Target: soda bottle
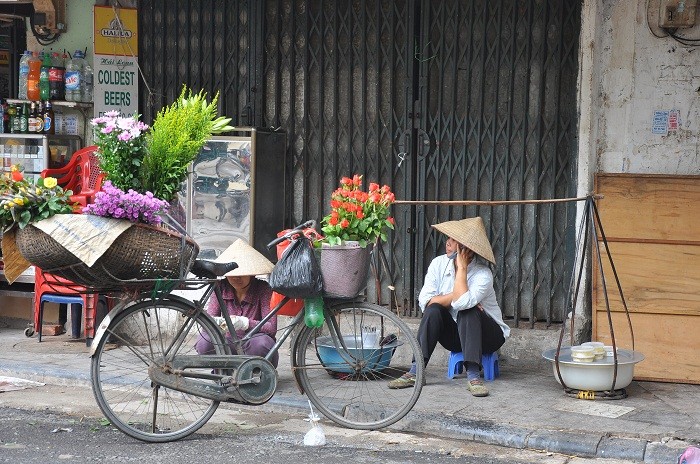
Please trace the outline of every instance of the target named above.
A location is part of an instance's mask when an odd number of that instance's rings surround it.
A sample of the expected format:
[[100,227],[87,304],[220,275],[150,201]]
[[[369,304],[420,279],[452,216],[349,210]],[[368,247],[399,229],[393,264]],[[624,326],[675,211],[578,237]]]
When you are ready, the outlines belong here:
[[27,99],[27,80],[29,72],[29,60],[31,59],[32,55],[31,51],[26,50],[22,56],[19,63],[18,96],[19,99]]
[[323,303],[323,297],[315,297],[304,299],[304,308],[305,312],[304,317],[304,321],[308,328],[318,328],[322,327],[324,322]]
[[84,65],[84,55],[82,51],[76,50],[74,53],[72,58],[66,63],[65,74],[65,97],[66,101],[78,102],[81,100],[82,86],[82,76]]
[[65,100],[65,94],[64,71],[65,73],[64,62],[59,53],[52,53],[52,59],[51,66],[49,70],[50,100]]
[[42,63],[37,57],[35,52],[29,60],[29,73],[27,77],[27,99],[35,101],[40,99],[40,90],[39,86],[40,74]]
[[51,55],[48,53],[44,53],[44,58],[40,70],[39,89],[40,87],[40,100],[45,101],[50,98],[50,90],[49,71],[51,67]]
[[52,106],[50,102],[46,102],[44,108],[43,129],[43,133],[48,134],[55,134],[55,117],[54,112]]

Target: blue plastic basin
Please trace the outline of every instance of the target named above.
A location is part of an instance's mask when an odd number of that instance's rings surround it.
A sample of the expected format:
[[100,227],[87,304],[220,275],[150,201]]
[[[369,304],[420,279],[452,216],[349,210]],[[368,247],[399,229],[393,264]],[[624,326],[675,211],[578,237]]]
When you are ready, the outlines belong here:
[[347,348],[347,352],[344,356],[348,357],[350,362],[343,358],[334,345],[332,338],[328,336],[318,338],[316,343],[318,354],[320,361],[325,368],[334,372],[349,373],[367,373],[373,370],[382,370],[388,367],[395,349],[400,344],[396,341],[380,347],[362,347],[361,340],[353,336],[345,336],[344,341]]

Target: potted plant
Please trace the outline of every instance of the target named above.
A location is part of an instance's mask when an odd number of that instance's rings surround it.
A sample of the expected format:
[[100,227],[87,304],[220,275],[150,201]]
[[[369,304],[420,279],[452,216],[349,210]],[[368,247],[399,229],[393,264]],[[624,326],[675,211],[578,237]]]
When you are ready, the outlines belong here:
[[373,245],[379,241],[386,241],[389,230],[394,228],[394,219],[390,215],[390,207],[396,198],[387,185],[381,187],[376,183],[370,183],[367,192],[362,190],[362,176],[355,174],[352,178],[343,177],[340,182],[340,187],[334,191],[331,197],[331,212],[322,219],[322,230],[326,237],[320,243],[320,266],[323,277],[325,294],[334,297],[348,298],[356,296],[366,285],[370,254]]

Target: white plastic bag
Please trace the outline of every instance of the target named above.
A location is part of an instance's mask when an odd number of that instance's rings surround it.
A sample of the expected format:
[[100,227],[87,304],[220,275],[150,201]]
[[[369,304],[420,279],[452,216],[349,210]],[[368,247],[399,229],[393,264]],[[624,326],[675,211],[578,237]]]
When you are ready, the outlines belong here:
[[304,439],[304,446],[322,446],[326,444],[325,434],[322,428],[319,423],[320,418],[315,414],[309,400],[309,406],[311,410],[307,420],[311,423],[312,428],[305,434]]
[[326,441],[324,432],[320,425],[313,424],[311,429],[305,434],[304,439],[304,446],[322,446],[326,444]]

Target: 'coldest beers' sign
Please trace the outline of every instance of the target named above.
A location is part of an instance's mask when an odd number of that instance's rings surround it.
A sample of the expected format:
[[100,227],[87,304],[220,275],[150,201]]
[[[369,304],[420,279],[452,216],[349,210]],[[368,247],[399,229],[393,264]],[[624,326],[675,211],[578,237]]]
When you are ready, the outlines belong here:
[[115,110],[126,116],[131,116],[137,113],[138,107],[138,61],[137,9],[117,8],[107,7],[94,6],[94,106],[95,116],[100,116],[109,111]]

